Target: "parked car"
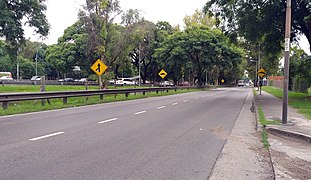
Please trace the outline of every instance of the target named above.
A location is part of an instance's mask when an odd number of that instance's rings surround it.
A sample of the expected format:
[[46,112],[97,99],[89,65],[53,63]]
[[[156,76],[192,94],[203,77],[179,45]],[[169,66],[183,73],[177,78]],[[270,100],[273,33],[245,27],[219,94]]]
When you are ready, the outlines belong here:
[[65,77],[64,82],[74,82],[73,78],[66,78]]
[[190,82],[186,81],[181,82],[179,85],[182,86],[190,86]]
[[239,80],[237,86],[240,87],[242,86],[243,88],[245,85],[245,84],[244,80]]
[[168,81],[163,81],[158,84],[161,86],[165,86],[163,87],[168,86],[174,86],[174,84],[172,82]]
[[116,84],[117,85],[135,85],[135,81],[131,80],[133,79],[125,78],[119,78],[121,79],[117,79]]
[[77,81],[79,82],[86,82],[87,80],[87,78],[82,78]]
[[34,81],[40,81],[41,80],[41,76],[34,76],[29,80]]

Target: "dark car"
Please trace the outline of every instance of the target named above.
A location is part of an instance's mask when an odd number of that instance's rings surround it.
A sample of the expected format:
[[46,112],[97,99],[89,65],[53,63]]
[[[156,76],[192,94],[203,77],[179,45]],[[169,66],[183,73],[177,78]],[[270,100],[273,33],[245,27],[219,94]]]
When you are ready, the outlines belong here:
[[64,82],[74,82],[74,79],[72,78],[66,78],[65,77]]

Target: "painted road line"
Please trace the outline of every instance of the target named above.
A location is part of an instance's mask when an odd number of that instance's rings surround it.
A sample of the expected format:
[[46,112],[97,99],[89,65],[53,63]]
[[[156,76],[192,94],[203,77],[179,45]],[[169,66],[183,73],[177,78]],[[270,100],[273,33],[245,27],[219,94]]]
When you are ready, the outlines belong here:
[[58,133],[54,133],[46,135],[45,135],[38,137],[29,139],[30,141],[34,141],[39,140],[50,137],[55,136],[62,134],[64,134],[64,132],[56,132]]
[[137,115],[145,113],[147,111],[142,111],[135,113],[135,115]]
[[199,97],[195,98],[197,100],[200,98],[197,98]]
[[174,106],[178,104],[179,103],[173,103],[172,105]]
[[190,100],[185,100],[182,102],[188,102]]
[[117,120],[117,118],[114,118],[110,119],[98,122],[98,124],[108,123],[109,122]]
[[159,106],[161,107],[157,107],[157,109],[162,109],[166,107],[167,106]]

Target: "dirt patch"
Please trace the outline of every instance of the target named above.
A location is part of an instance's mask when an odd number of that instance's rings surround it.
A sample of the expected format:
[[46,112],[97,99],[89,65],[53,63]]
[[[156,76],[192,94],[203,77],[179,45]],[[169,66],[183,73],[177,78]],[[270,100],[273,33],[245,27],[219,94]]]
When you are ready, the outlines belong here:
[[276,174],[277,178],[275,179],[299,179],[304,180],[311,179],[311,170],[310,172],[311,166],[311,162],[309,162],[299,158],[295,158],[288,156],[285,152],[281,152],[271,149],[271,152],[273,159],[274,166],[277,167],[276,170]]

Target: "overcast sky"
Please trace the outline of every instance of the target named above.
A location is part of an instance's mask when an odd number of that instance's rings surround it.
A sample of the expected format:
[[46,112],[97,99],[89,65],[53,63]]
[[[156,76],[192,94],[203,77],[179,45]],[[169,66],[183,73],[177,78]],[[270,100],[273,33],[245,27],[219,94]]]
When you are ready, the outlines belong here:
[[[183,26],[183,18],[187,15],[192,15],[195,11],[197,9],[201,10],[207,1],[208,0],[120,0],[120,5],[123,10],[133,9],[137,9],[141,10],[141,15],[147,20],[153,21],[155,23],[158,21],[168,21],[172,26],[179,25]],[[73,24],[77,19],[77,15],[81,5],[85,4],[85,0],[46,0],[47,10],[47,19],[51,26],[50,33],[47,39],[43,41],[45,43],[49,45],[57,43],[57,39],[62,36],[65,29]],[[37,36],[33,35],[31,29],[27,28],[25,31],[26,38],[31,38],[32,41],[42,41]],[[303,48],[306,52],[310,53],[307,41],[305,37],[302,37],[300,43],[301,48]]]
[[[183,25],[183,18],[187,15],[192,15],[195,11],[197,9],[201,10],[207,1],[208,0],[195,0],[191,1],[187,0],[120,0],[120,5],[123,10],[133,9],[137,9],[141,11],[141,15],[147,20],[152,21],[155,23],[158,21],[168,21],[172,26],[179,25]],[[77,19],[77,15],[81,5],[85,4],[85,0],[47,0],[46,3],[47,7],[47,11],[46,13],[49,24],[50,22],[51,28],[50,33],[47,39],[43,41],[45,43],[49,45],[57,43],[57,39],[62,36],[65,29],[73,24]],[[28,28],[25,32],[27,38],[31,37],[31,40],[36,41],[41,41],[36,36],[32,34],[32,30]]]

